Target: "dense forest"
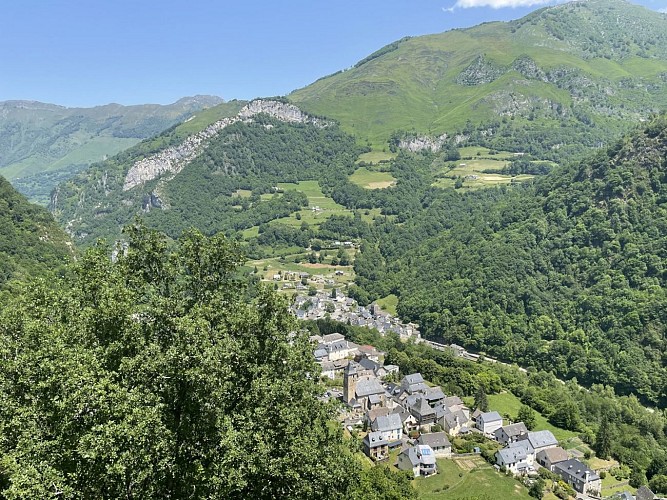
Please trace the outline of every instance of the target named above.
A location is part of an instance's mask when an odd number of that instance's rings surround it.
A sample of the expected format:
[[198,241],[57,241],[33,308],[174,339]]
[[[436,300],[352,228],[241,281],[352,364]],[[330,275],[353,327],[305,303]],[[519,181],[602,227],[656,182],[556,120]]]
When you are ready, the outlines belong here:
[[284,298],[265,288],[253,285],[237,269],[243,258],[239,248],[220,235],[210,238],[189,230],[172,249],[163,235],[137,224],[126,228],[127,247],[112,262],[109,247],[99,246],[86,252],[68,275],[51,282],[28,282],[0,315],[0,496],[9,499],[42,498],[355,498],[410,498],[414,495],[408,477],[382,468],[363,469],[337,426],[331,423],[334,407],[319,401],[320,389],[312,375],[317,372],[306,333],[297,329]]
[[356,297],[365,302],[392,292],[400,296],[399,314],[421,324],[425,334],[489,353],[528,366],[536,366],[589,385],[597,382],[614,387],[620,394],[636,393],[642,400],[664,407],[667,403],[665,391],[664,344],[667,304],[666,285],[667,219],[667,122],[664,116],[589,159],[559,168],[530,186],[460,195],[452,192],[429,199],[428,191],[421,202],[430,205],[399,227],[382,224],[376,228],[376,240],[366,242],[355,264],[360,287]]
[[8,289],[12,280],[18,281],[30,277],[40,276],[47,277],[50,273],[62,271],[73,255],[68,238],[64,232],[55,222],[46,209],[30,204],[25,197],[17,192],[8,181],[0,176],[0,289]]

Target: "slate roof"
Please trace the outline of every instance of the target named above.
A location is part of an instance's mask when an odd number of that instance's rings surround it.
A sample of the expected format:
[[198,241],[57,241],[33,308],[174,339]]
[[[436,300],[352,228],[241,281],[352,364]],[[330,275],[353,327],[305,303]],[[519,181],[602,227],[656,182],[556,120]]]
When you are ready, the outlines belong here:
[[[513,424],[504,426],[501,428],[505,433],[505,434],[511,438],[524,434],[528,434],[528,430],[523,422]],[[495,432],[500,434],[500,428]]]
[[444,399],[443,403],[446,407],[459,406],[457,405],[465,406],[462,400],[457,396],[449,396]]
[[440,387],[436,386],[436,387],[427,388],[424,392],[424,396],[429,402],[433,401],[437,401],[445,398],[445,394]]
[[342,334],[338,333],[334,333],[330,334],[327,334],[322,337],[322,341],[325,343],[331,343],[336,342],[341,340],[345,340],[345,338]]
[[386,416],[379,416],[372,422],[371,427],[374,431],[388,432],[402,428],[402,422],[399,414],[390,414]]
[[533,448],[537,449],[542,448],[549,446],[557,446],[558,442],[551,431],[547,430],[541,430],[543,431],[529,432],[528,435],[528,439],[533,447]]
[[423,396],[418,396],[412,405],[410,405],[410,408],[413,412],[422,417],[435,414],[436,410],[429,405],[427,400]]
[[583,463],[576,459],[571,459],[557,463],[554,467],[555,471],[557,472],[561,471],[570,477],[574,477],[585,483],[586,481],[586,473],[589,472],[588,481],[594,481],[600,479],[600,478],[596,472],[590,469]]
[[436,463],[436,459],[432,449],[427,445],[416,445],[405,450],[400,453],[406,455],[414,467],[420,464],[430,465]]
[[493,412],[481,413],[477,419],[478,422],[487,423],[502,421],[502,418],[500,414],[496,411],[491,411]]
[[527,459],[527,454],[525,448],[521,447],[507,447],[502,449],[497,452],[498,457],[506,464],[512,463],[516,463]]
[[408,384],[410,385],[415,384],[424,383],[424,379],[420,373],[413,373],[415,374],[406,375],[403,380],[404,381]]
[[381,432],[370,432],[364,439],[365,444],[370,448],[373,448],[386,445],[389,446],[389,441],[384,439]]
[[380,395],[378,394],[384,394],[384,389],[378,379],[372,378],[370,379],[363,379],[358,381],[356,386],[355,393],[357,398],[369,396],[372,394]]
[[451,444],[447,437],[447,433],[443,432],[437,432],[435,433],[431,433],[423,434],[418,438],[417,443],[423,445],[427,445],[433,448],[451,447]]

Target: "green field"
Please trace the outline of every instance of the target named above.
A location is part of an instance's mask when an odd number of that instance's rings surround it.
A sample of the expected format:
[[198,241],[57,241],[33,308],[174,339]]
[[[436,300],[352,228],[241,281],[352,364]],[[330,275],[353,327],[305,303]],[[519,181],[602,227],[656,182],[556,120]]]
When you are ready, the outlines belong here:
[[415,479],[414,484],[421,499],[467,499],[481,496],[496,499],[529,499],[528,490],[516,480],[497,472],[494,468],[479,457],[466,457],[466,459],[451,460],[447,459],[437,459],[439,473],[432,477]]
[[397,316],[398,296],[391,294],[387,296],[379,299],[375,301],[382,309],[386,311],[395,316]]
[[[279,183],[278,188],[284,190],[296,190],[304,193],[308,198],[308,206],[293,215],[276,220],[275,222],[286,224],[296,227],[300,227],[304,221],[312,226],[317,227],[325,220],[333,215],[346,215],[351,216],[352,212],[341,205],[337,204],[333,199],[324,195],[317,181],[302,181],[297,184],[291,183]],[[319,207],[320,210],[313,210],[313,207]],[[270,197],[276,195],[261,195]]]
[[[500,158],[508,153],[502,153],[495,157],[474,155],[472,160],[462,160],[455,162],[448,162],[440,165],[436,163],[434,166],[437,179],[432,185],[443,188],[451,188],[455,187],[456,179],[460,177],[463,181],[463,186],[459,189],[467,190],[471,190],[516,182],[521,182],[532,179],[535,176],[529,175],[504,175],[499,173],[508,163],[508,161]],[[462,148],[462,150],[477,150],[485,148]],[[487,171],[497,171],[498,173],[489,172]]]
[[[517,415],[522,403],[516,396],[508,392],[488,396],[489,408],[493,411],[497,411],[502,415],[508,414],[513,417]],[[577,438],[577,433],[556,427],[549,423],[545,417],[536,411],[536,421],[535,430],[550,430],[565,449],[575,444],[581,444]]]
[[377,164],[381,162],[387,162],[392,159],[396,157],[396,153],[387,152],[381,151],[371,151],[366,153],[362,153],[357,159],[357,163],[363,162],[369,164]]
[[349,178],[350,182],[367,189],[381,189],[389,187],[394,184],[396,180],[390,173],[378,171],[370,170],[364,167],[359,167]]

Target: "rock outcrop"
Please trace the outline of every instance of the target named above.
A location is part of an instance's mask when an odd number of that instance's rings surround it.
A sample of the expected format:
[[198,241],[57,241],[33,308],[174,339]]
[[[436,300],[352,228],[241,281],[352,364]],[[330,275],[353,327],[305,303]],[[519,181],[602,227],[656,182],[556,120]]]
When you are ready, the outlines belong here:
[[262,99],[253,101],[240,110],[236,116],[222,119],[210,125],[205,129],[195,134],[189,136],[179,145],[167,148],[155,154],[134,163],[127,172],[122,191],[127,191],[137,186],[166,174],[175,175],[196,158],[201,151],[205,143],[229,125],[242,121],[251,121],[254,116],[260,114],[265,114],[282,121],[292,123],[308,123],[320,127],[326,127],[328,122],[305,114],[297,107],[291,104],[275,101]]

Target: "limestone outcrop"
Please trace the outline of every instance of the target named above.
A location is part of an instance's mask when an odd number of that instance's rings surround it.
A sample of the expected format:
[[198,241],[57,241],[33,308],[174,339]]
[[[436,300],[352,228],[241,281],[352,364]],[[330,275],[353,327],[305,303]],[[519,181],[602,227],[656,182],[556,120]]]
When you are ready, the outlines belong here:
[[134,163],[127,172],[122,191],[127,191],[144,183],[167,174],[175,175],[196,158],[203,148],[204,144],[229,125],[242,121],[252,121],[253,117],[259,114],[266,114],[276,119],[290,123],[308,123],[320,127],[326,127],[329,123],[317,118],[311,117],[292,104],[276,101],[258,99],[243,107],[236,116],[222,119],[210,125],[205,129],[195,134],[189,136],[179,145],[170,147]]

